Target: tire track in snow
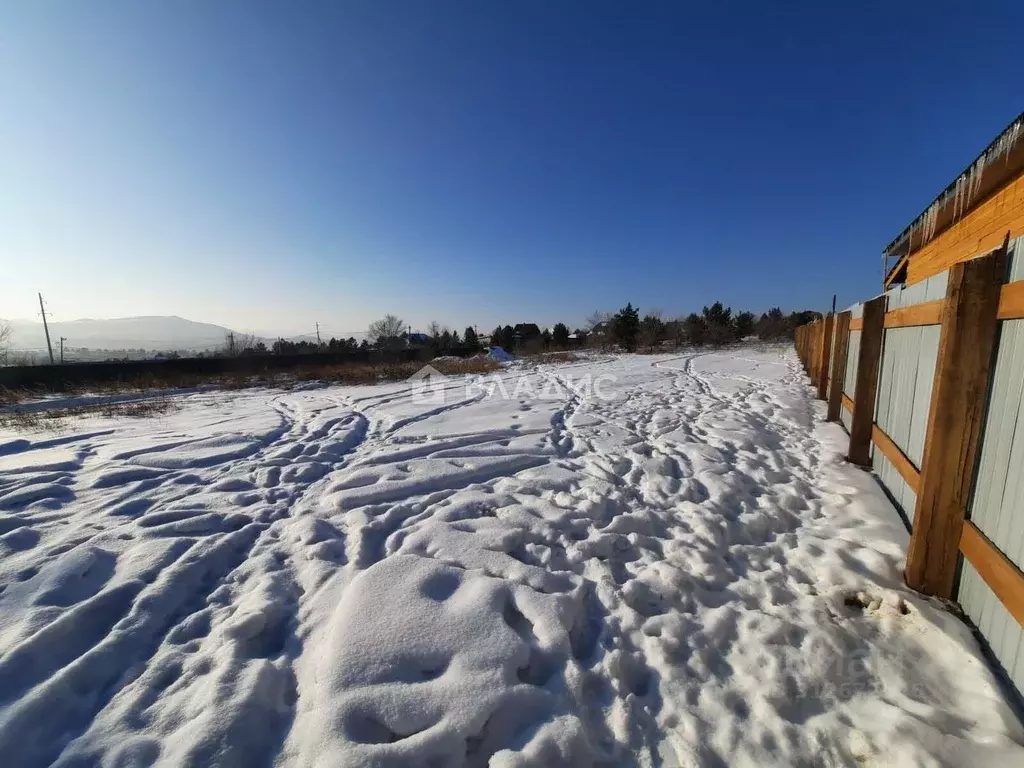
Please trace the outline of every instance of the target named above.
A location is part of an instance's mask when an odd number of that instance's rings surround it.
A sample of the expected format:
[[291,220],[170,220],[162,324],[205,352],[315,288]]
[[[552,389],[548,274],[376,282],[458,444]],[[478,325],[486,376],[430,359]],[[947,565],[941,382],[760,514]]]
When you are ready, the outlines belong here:
[[[200,493],[160,495],[160,484],[183,476],[182,471],[162,471],[136,484],[134,490],[155,494],[155,505],[140,518],[118,526],[117,530],[140,525],[145,535],[164,534],[161,528],[177,525],[178,531],[169,531],[172,559],[162,561],[158,569],[140,575],[140,580],[105,591],[78,605],[81,620],[71,613],[68,620],[95,621],[87,616],[110,616],[108,595],[122,594],[134,584],[137,596],[127,614],[98,645],[85,644],[70,660],[66,658],[38,689],[42,697],[51,693],[80,668],[109,670],[98,677],[87,678],[93,686],[105,692],[90,705],[72,697],[64,710],[50,719],[65,735],[95,723],[98,732],[103,731],[104,713],[116,694],[118,706],[133,698],[132,682],[114,683],[128,665],[141,665],[146,669],[163,665],[168,657],[180,655],[181,633],[166,634],[169,627],[194,626],[186,646],[198,643],[232,621],[235,584],[261,577],[245,573],[247,559],[266,552],[270,569],[280,572],[278,597],[294,592],[295,579],[288,575],[290,554],[277,544],[279,521],[286,518],[312,486],[308,477],[294,476],[283,494],[279,480],[269,484],[264,497],[271,505],[258,514],[254,522],[234,532],[220,532],[217,521],[232,517],[221,512],[208,516],[215,527],[196,538],[190,529],[204,515],[183,511],[173,514],[161,511],[185,498],[195,510],[224,508],[221,499],[226,499],[228,508],[241,502],[244,511],[252,502],[242,497],[257,491],[254,481],[262,470],[293,469],[297,460],[342,462],[346,453],[366,436],[362,416],[340,417],[311,430],[314,413],[297,418],[291,404],[279,397],[270,405],[281,414],[282,422],[254,454],[228,468],[216,466],[199,472],[212,478]],[[0,744],[36,717],[31,698],[25,697],[18,707],[8,707],[0,726]],[[242,637],[247,648],[261,645],[260,636],[287,633],[294,628],[295,620],[282,615],[275,625]],[[20,644],[14,658],[42,654],[49,641],[45,630]],[[109,528],[66,549],[62,559],[72,557],[74,550],[110,536]],[[294,455],[280,456],[279,447],[296,444],[302,449]],[[352,433],[339,441],[332,437],[337,427],[352,427]],[[95,734],[87,734],[68,754],[87,748]],[[211,597],[220,594],[227,601],[229,610],[219,609]],[[33,764],[33,758],[12,748],[11,754],[18,754],[22,764]],[[219,556],[225,545],[238,554],[232,559]],[[141,622],[132,618],[143,606],[149,618]],[[111,478],[97,487],[118,486],[122,482]],[[230,544],[244,538],[244,548]],[[99,621],[118,622],[116,615]],[[239,478],[220,483],[218,477]],[[123,479],[132,481],[131,469]],[[60,739],[46,739],[60,746]]]

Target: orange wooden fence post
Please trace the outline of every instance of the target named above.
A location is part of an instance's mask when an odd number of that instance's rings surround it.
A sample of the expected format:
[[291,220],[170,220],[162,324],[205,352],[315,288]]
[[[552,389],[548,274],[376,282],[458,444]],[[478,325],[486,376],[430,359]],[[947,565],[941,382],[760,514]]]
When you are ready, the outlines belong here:
[[849,336],[849,325],[852,314],[848,311],[839,313],[836,317],[834,330],[835,342],[831,366],[831,384],[828,394],[828,402],[827,421],[839,421],[842,404],[842,396],[846,374]]
[[811,346],[811,334],[814,328],[809,322],[804,328],[804,372],[809,374],[811,371],[811,359],[807,352]]
[[814,385],[817,381],[819,368],[818,363],[818,350],[820,343],[820,337],[821,325],[819,320],[814,321],[811,327],[811,342],[809,352],[809,374]]
[[1007,263],[1007,243],[990,256],[956,264],[950,269],[946,300],[942,313],[940,337],[912,534],[908,549],[905,577],[909,587],[927,594],[950,598],[954,584],[957,559],[985,416],[985,406],[989,389],[993,351],[998,331],[997,311]]
[[879,366],[882,348],[886,302],[886,295],[881,295],[864,304],[852,419],[848,455],[848,461],[861,466],[868,466],[870,462],[871,437],[875,408]]
[[830,312],[824,319],[822,325],[820,350],[819,354],[818,395],[819,399],[826,400],[828,395],[827,391],[830,369],[832,337],[833,331],[834,315]]

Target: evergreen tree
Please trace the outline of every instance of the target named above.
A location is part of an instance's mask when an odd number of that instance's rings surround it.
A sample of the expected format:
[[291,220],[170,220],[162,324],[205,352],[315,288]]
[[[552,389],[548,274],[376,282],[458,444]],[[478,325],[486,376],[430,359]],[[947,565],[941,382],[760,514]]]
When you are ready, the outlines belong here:
[[673,345],[677,347],[685,343],[686,339],[685,318],[679,318],[665,322],[664,337],[672,342]]
[[805,310],[791,313],[788,319],[789,328],[787,332],[791,333],[795,328],[817,320],[822,318],[822,313],[815,311]]
[[507,352],[513,352],[515,345],[515,332],[512,326],[506,324],[501,330],[501,345]]
[[737,314],[734,320],[734,331],[736,339],[742,339],[754,333],[754,324],[755,319],[752,313],[744,311]]
[[783,338],[787,333],[787,323],[786,318],[779,307],[773,307],[768,312],[763,314],[757,324],[757,332],[760,339],[765,340],[769,340]]
[[641,345],[652,351],[664,334],[665,329],[665,325],[657,314],[651,313],[644,317],[640,324],[639,336]]
[[564,349],[568,347],[570,331],[564,323],[559,322],[553,327],[552,334],[552,341],[557,348]]
[[721,302],[715,302],[710,308],[705,306],[702,311],[703,318],[706,328],[706,338],[709,343],[717,345],[725,344],[733,340],[732,315],[731,308],[725,308]]
[[639,311],[629,303],[613,317],[611,325],[615,340],[625,349],[630,352],[635,351],[640,327]]
[[465,330],[463,336],[463,342],[465,346],[473,350],[477,350],[479,347],[479,340],[476,331],[472,326],[468,326]]
[[692,345],[700,346],[707,342],[707,324],[703,317],[695,313],[691,313],[683,322],[686,339]]

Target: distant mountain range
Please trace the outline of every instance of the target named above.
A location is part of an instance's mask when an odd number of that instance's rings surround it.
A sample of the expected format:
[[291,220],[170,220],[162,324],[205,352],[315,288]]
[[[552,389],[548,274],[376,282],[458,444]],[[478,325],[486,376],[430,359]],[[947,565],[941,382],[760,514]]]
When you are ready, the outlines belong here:
[[[139,349],[165,351],[175,350],[200,351],[211,350],[223,346],[230,329],[217,325],[192,321],[176,316],[143,316],[111,319],[85,319],[49,323],[51,341],[56,350],[61,336],[66,337],[66,347],[113,350]],[[11,348],[17,350],[46,350],[46,340],[42,322],[11,320]]]

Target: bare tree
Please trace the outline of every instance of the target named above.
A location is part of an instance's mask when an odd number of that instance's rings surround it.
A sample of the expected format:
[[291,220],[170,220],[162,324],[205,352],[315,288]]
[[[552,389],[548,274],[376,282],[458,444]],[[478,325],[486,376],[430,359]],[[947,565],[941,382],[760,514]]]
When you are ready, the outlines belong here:
[[435,340],[439,339],[442,333],[443,329],[441,325],[438,321],[434,320],[429,323],[427,327],[428,336]]
[[592,347],[600,347],[602,350],[606,350],[613,340],[611,321],[613,316],[611,312],[596,311],[590,315],[586,319],[588,334],[588,345]]
[[252,351],[256,347],[257,341],[256,337],[254,333],[240,333],[236,335],[236,342],[240,354],[248,351]]
[[592,332],[597,327],[608,322],[611,318],[612,314],[608,312],[600,311],[595,311],[586,318],[587,330]]
[[367,333],[367,338],[371,344],[392,346],[396,346],[405,328],[405,322],[395,315],[389,314],[385,317],[370,324]]
[[5,320],[0,320],[0,365],[7,365],[10,351],[10,342],[12,330],[10,323]]
[[256,338],[254,333],[239,333],[232,331],[225,333],[225,339],[224,346],[219,351],[220,355],[232,357],[240,355],[248,350],[253,350],[256,345]]

